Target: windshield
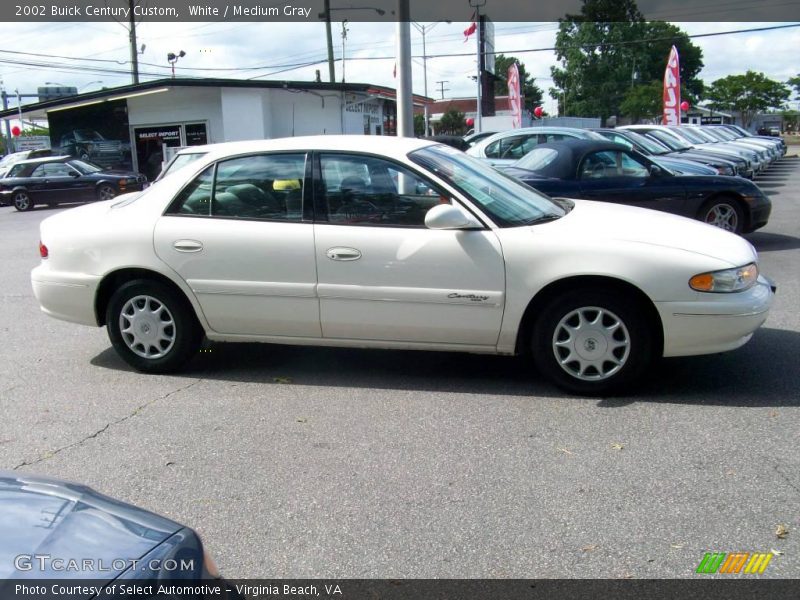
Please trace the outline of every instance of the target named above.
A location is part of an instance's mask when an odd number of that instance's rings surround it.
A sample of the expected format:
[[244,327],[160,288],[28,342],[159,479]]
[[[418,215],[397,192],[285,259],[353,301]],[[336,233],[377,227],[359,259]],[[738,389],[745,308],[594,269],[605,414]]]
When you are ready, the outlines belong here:
[[671,129],[675,134],[693,143],[697,144],[701,144],[708,143],[708,141],[694,132],[690,131],[687,128],[683,127],[681,129],[677,128]]
[[511,227],[527,225],[537,222],[563,216],[566,212],[549,198],[516,180],[496,170],[484,162],[444,145],[437,145],[423,148],[409,154],[409,158],[414,162],[430,170],[467,196],[501,227]]
[[718,137],[727,141],[731,141],[737,139],[742,136],[734,135],[733,133],[722,128],[718,128],[707,128],[703,129],[703,131]]
[[649,137],[650,136],[654,138],[665,145],[673,151],[680,151],[692,149],[692,146],[684,142],[672,135],[663,131],[657,130],[651,130],[647,132]]
[[533,171],[537,171],[542,169],[548,165],[558,157],[558,153],[555,149],[549,148],[536,148],[530,152],[519,160],[512,166]]
[[81,130],[77,130],[74,132],[76,140],[81,141],[103,141],[104,139],[99,133],[93,130],[83,129]]
[[167,175],[167,174],[178,170],[192,163],[206,155],[208,152],[192,152],[194,153],[178,154],[176,155],[173,160],[158,177],[160,179]]
[[73,160],[68,163],[79,171],[84,174],[88,174],[100,172],[104,170],[103,168],[95,164],[88,161],[82,160]]
[[699,128],[693,128],[691,131],[693,134],[703,139],[713,143],[715,143],[726,140],[714,132],[703,130]]
[[654,155],[662,155],[670,152],[669,148],[661,143],[653,140],[643,135],[633,132],[628,132],[623,137],[645,149],[648,152]]

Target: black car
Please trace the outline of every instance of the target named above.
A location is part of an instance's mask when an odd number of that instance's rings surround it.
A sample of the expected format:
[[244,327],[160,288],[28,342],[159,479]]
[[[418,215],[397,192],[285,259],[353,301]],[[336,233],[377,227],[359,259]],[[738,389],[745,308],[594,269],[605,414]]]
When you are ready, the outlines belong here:
[[771,209],[771,202],[755,183],[739,177],[711,176],[675,176],[642,155],[620,144],[601,141],[572,139],[540,145],[504,172],[551,196],[577,198],[620,203],[659,210],[697,219],[736,233],[751,232],[767,224]]
[[[63,584],[63,590],[72,589],[71,584],[80,584],[80,591],[64,595],[74,599],[113,597],[128,597],[121,593],[106,595],[112,588],[116,593],[124,586],[177,583],[185,586],[202,583],[219,589],[212,597],[235,599],[241,598],[220,575],[197,533],[174,521],[98,493],[88,487],[46,477],[0,470],[0,597],[23,597],[16,586],[25,585],[32,589],[40,581]],[[61,585],[53,591],[48,585],[47,592],[33,593],[37,597],[59,597]],[[113,583],[116,587],[98,591]]]
[[31,210],[35,204],[55,205],[64,202],[86,202],[111,199],[119,194],[142,190],[147,181],[145,175],[123,170],[106,170],[90,162],[65,156],[58,156],[22,161],[14,165],[0,182],[0,199],[5,204],[13,204],[17,210],[24,211]]

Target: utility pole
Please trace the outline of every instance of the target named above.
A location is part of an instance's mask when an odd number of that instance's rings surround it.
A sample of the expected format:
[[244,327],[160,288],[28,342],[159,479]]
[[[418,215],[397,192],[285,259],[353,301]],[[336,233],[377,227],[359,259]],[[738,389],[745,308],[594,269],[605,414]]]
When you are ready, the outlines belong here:
[[136,35],[134,9],[135,0],[128,0],[129,14],[129,30],[130,52],[132,83],[137,85],[139,82],[138,53]]
[[444,97],[444,92],[449,90],[449,88],[444,88],[444,84],[449,83],[449,82],[450,81],[447,80],[443,81],[437,81],[436,84],[440,85],[440,89],[441,99],[443,100],[445,96]]
[[331,26],[331,21],[330,0],[324,0],[324,16],[326,27],[327,49],[328,56],[329,78],[329,83],[335,83],[335,74],[334,63],[333,46]]
[[398,0],[398,19],[396,27],[398,48],[397,57],[398,74],[397,105],[397,137],[414,137],[413,114],[413,97],[411,72],[410,11],[409,0]]

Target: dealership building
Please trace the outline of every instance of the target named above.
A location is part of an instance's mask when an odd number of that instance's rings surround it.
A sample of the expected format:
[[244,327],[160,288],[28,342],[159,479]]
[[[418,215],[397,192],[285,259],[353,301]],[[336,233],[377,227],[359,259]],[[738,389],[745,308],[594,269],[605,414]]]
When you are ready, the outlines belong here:
[[[396,135],[396,94],[394,89],[369,84],[215,79],[163,79],[75,95],[59,97],[0,111],[0,118],[9,120],[21,117],[26,121],[47,121],[53,150],[80,156],[108,167],[130,168],[146,174],[151,180],[159,172],[162,162],[175,148],[219,142],[307,135],[345,134]],[[429,99],[415,95],[414,104],[422,107]]]

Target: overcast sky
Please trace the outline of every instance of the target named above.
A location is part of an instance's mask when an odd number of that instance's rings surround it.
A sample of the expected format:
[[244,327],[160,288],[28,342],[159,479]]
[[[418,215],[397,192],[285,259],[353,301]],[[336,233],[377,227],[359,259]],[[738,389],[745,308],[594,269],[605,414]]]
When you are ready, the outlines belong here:
[[[320,23],[144,23],[137,24],[138,44],[147,46],[139,58],[142,81],[170,76],[167,53],[185,51],[186,55],[175,64],[178,76],[313,80],[318,68],[325,82],[328,78],[324,24]],[[33,93],[47,82],[76,86],[84,92],[131,83],[127,25],[115,23],[0,23],[0,76],[7,92]],[[702,49],[705,66],[700,75],[707,83],[724,76],[755,69],[780,82],[800,74],[800,27],[775,31],[734,34],[693,40]],[[474,36],[464,44],[465,22],[426,24],[428,96],[441,98],[439,81],[445,81],[445,98],[474,96],[475,49]],[[395,47],[395,25],[363,22],[346,24],[345,73],[347,81],[396,87],[393,74]],[[531,51],[554,46],[556,23],[495,23],[496,51],[517,56],[545,91],[551,86],[550,67],[556,62],[553,51]],[[677,23],[686,33],[693,34],[755,28],[775,23],[692,23]],[[424,93],[422,58],[413,59],[414,93]],[[333,22],[334,53],[337,59],[342,57],[342,23]],[[419,58],[423,55],[421,33],[411,26],[412,54]],[[546,94],[545,108],[554,112],[556,103]],[[337,80],[342,79],[342,61],[336,60]]]

